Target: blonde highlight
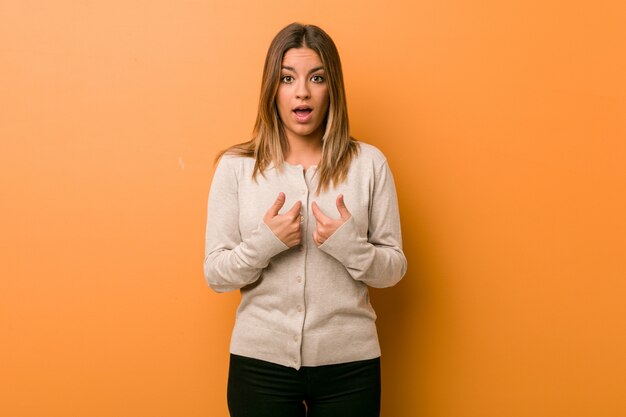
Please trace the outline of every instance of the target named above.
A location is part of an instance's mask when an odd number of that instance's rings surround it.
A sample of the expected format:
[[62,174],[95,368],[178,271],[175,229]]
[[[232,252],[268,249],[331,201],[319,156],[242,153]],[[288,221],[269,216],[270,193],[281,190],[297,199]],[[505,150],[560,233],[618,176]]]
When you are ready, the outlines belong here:
[[345,181],[352,159],[358,155],[359,148],[356,140],[350,136],[346,96],[341,63],[337,49],[329,35],[317,26],[292,23],[284,28],[275,36],[270,45],[265,60],[257,116],[251,140],[228,147],[217,155],[216,162],[225,153],[254,158],[253,181],[272,164],[281,171],[283,165],[285,152],[288,146],[283,126],[276,107],[276,97],[279,85],[281,65],[284,55],[289,49],[304,47],[314,50],[319,56],[326,71],[329,94],[329,106],[324,133],[322,139],[322,157],[317,169],[319,179],[316,194],[323,192]]

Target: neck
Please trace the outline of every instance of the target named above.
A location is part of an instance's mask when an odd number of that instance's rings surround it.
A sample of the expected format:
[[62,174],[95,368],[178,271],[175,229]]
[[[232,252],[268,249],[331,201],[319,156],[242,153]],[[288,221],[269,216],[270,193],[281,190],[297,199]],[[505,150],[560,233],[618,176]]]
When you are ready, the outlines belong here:
[[305,166],[317,165],[321,159],[322,151],[322,144],[321,135],[312,135],[309,137],[287,135],[288,148],[285,153],[284,158],[288,163],[295,164],[301,164]]

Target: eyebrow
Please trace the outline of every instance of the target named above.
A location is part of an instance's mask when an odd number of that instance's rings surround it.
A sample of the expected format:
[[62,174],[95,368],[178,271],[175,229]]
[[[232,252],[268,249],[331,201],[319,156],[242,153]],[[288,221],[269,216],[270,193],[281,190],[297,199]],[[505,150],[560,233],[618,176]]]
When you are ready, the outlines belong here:
[[[309,73],[310,74],[320,70],[324,70],[324,68],[323,66],[319,66],[310,70]],[[282,69],[287,70],[294,71],[292,72],[297,72],[295,69],[295,68],[288,66],[282,66]]]

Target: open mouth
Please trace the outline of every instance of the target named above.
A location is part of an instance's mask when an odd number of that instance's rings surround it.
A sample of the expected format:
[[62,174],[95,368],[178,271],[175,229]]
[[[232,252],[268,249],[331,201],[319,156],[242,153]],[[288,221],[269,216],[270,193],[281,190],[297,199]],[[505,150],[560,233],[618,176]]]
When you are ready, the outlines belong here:
[[298,107],[297,107],[293,110],[296,114],[297,115],[302,117],[306,116],[312,112],[313,111],[310,107],[306,106],[300,106]]
[[307,122],[310,118],[311,112],[312,114],[313,109],[307,106],[299,106],[293,109],[297,121],[301,122]]

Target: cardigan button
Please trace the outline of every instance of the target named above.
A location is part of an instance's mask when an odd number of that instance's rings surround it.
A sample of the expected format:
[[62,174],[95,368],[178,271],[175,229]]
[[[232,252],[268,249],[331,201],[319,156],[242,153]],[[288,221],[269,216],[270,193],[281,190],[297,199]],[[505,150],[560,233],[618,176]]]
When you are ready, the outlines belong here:
[[304,311],[303,310],[303,307],[300,305],[297,306],[297,311],[300,312]]
[[300,283],[302,282],[302,278],[301,276],[297,276],[296,279],[297,282]]

